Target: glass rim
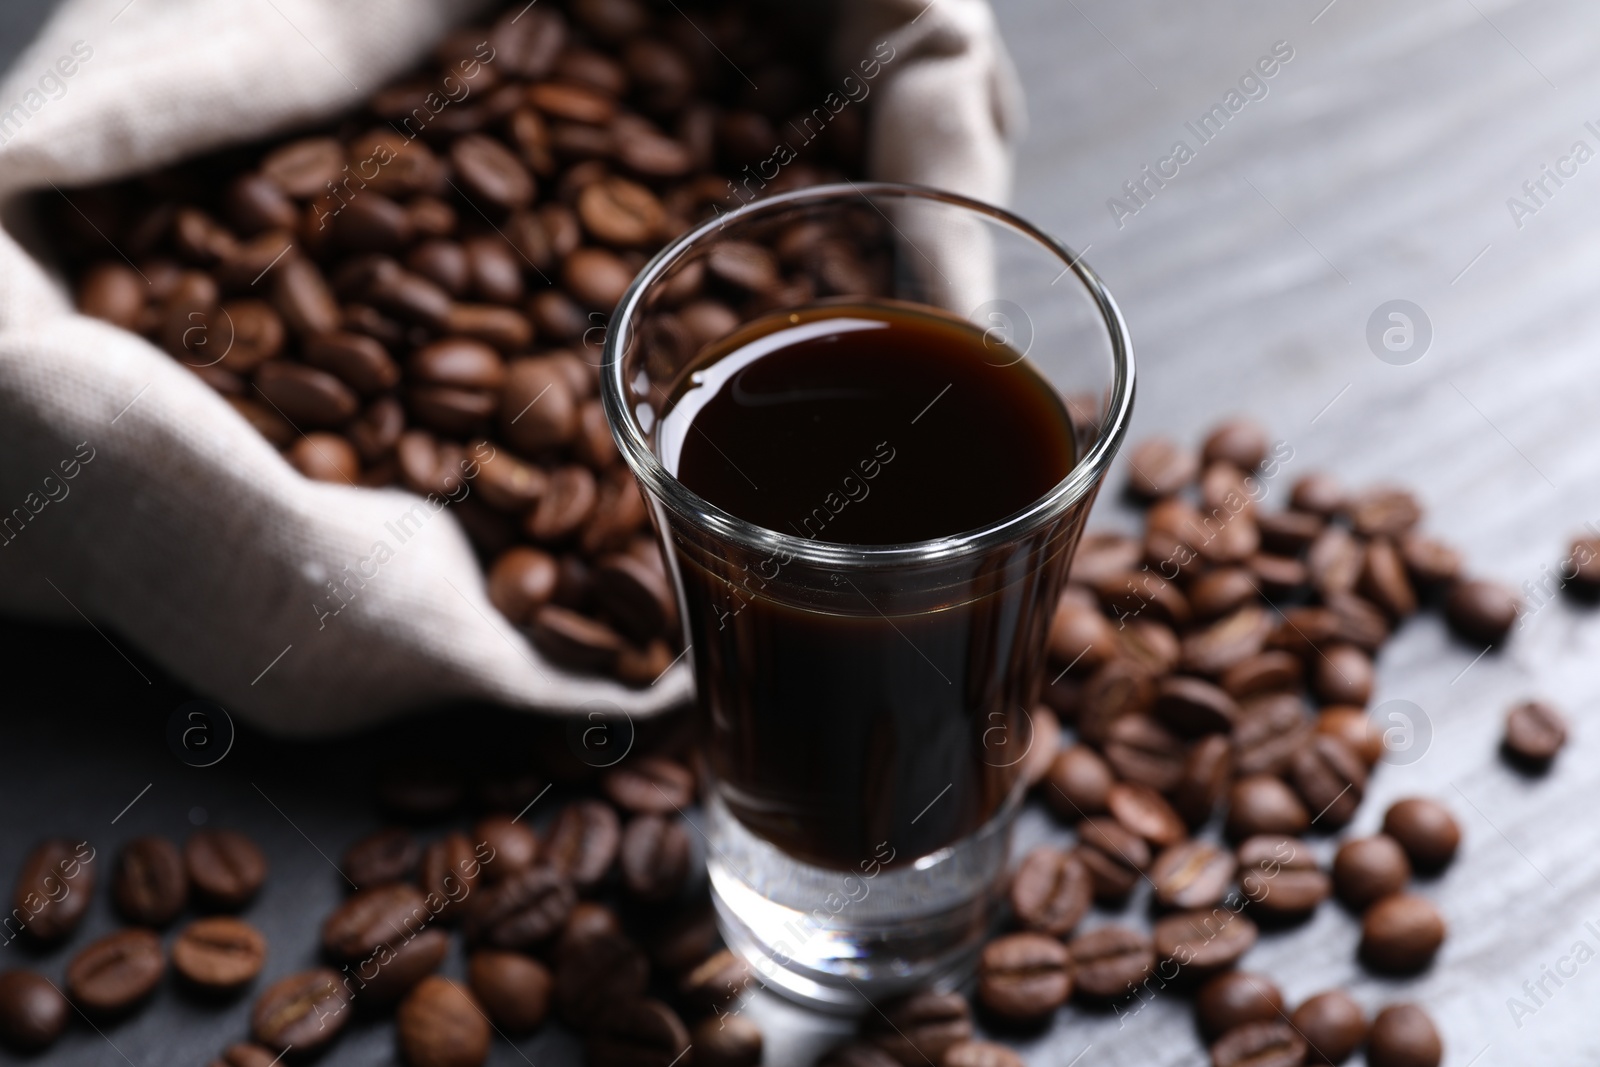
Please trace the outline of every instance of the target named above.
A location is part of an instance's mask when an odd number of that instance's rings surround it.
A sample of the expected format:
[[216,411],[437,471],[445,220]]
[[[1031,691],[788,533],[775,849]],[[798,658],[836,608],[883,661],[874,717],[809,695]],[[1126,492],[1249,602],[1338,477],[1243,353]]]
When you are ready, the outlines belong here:
[[[1128,429],[1135,389],[1135,370],[1131,337],[1118,305],[1096,273],[1066,245],[1010,211],[955,193],[910,183],[849,181],[803,188],[763,198],[718,215],[682,235],[657,252],[631,282],[614,311],[604,343],[600,379],[602,405],[621,454],[646,491],[698,527],[750,550],[826,567],[853,568],[941,562],[987,551],[1018,539],[1065,513],[1097,487]],[[754,525],[703,499],[666,470],[628,406],[623,357],[635,339],[629,322],[647,292],[688,251],[730,224],[799,205],[858,196],[869,201],[875,193],[953,206],[992,219],[1034,240],[1071,270],[1095,302],[1110,342],[1113,368],[1109,407],[1092,444],[1061,482],[1025,508],[974,530],[922,541],[887,545],[855,545],[812,540]]]

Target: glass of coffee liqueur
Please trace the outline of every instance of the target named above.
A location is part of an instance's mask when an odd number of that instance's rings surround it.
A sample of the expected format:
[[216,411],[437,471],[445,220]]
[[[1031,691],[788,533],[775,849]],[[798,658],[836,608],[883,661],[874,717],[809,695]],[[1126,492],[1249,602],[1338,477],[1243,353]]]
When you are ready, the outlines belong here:
[[996,913],[1032,734],[1029,712],[1042,690],[1047,630],[1087,513],[1129,421],[1134,391],[1133,354],[1123,319],[1098,277],[1072,252],[1011,213],[955,195],[891,183],[812,187],[749,203],[684,235],[649,262],[622,300],[607,335],[601,390],[619,449],[641,485],[665,553],[697,682],[701,733],[710,769],[706,826],[710,883],[724,936],[771,988],[803,1002],[848,1013],[914,987],[962,982]]

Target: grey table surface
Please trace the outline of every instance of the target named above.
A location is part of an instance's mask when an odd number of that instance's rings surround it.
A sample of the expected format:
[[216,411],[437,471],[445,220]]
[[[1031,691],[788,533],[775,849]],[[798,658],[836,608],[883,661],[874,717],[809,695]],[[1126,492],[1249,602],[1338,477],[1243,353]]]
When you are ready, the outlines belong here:
[[[1286,475],[1326,467],[1354,484],[1395,480],[1415,486],[1429,507],[1428,526],[1461,544],[1476,570],[1516,586],[1542,583],[1573,532],[1600,518],[1600,443],[1592,429],[1600,388],[1593,352],[1600,347],[1600,162],[1569,163],[1577,141],[1600,150],[1599,12],[1579,0],[1423,0],[1400,6],[1361,0],[1250,0],[1169,5],[1151,0],[995,0],[1029,98],[1033,126],[1021,153],[1015,203],[1021,212],[1082,250],[1118,296],[1136,338],[1141,384],[1134,429],[1193,440],[1222,413],[1255,415],[1294,449]],[[1305,926],[1264,936],[1245,962],[1279,980],[1292,1002],[1327,986],[1347,986],[1369,1008],[1402,998],[1422,1002],[1442,1025],[1449,1067],[1593,1063],[1600,1055],[1594,1016],[1600,969],[1577,965],[1600,949],[1600,849],[1596,845],[1600,618],[1541,592],[1508,647],[1478,659],[1430,617],[1411,622],[1382,655],[1376,701],[1412,701],[1427,735],[1415,762],[1380,769],[1352,832],[1370,832],[1397,795],[1434,794],[1454,808],[1466,832],[1460,857],[1444,877],[1421,885],[1450,921],[1451,935],[1432,969],[1403,982],[1369,976],[1355,961],[1356,920],[1330,905]],[[82,833],[104,851],[139,832],[181,835],[198,822],[242,827],[262,839],[276,873],[249,915],[273,940],[269,978],[314,958],[314,922],[341,894],[325,856],[375,823],[364,785],[374,751],[420,738],[471,754],[528,744],[525,725],[487,710],[417,721],[347,744],[295,747],[244,734],[229,760],[207,771],[182,766],[166,749],[161,729],[185,693],[145,664],[131,665],[91,630],[56,631],[6,624],[4,764],[0,774],[0,872],[12,872],[35,832]],[[202,1062],[244,1032],[247,1002],[201,1006],[164,987],[148,1010],[101,1032],[80,1024],[40,1062],[67,1064]],[[1034,1065],[1200,1064],[1205,1060],[1183,1000],[1163,996],[1127,1018],[1063,1009],[1047,1032],[1011,1040]],[[1495,755],[1504,709],[1530,693],[1550,697],[1573,715],[1574,739],[1550,775],[1534,780],[1508,770]],[[770,1064],[802,1063],[834,1025],[761,997],[747,1009],[769,1026]],[[1392,299],[1423,308],[1432,342],[1380,361],[1367,339],[1370,318]],[[1207,142],[1190,130],[1280,41],[1294,54]],[[573,1040],[550,1027],[517,1045],[496,1041],[493,1064],[576,1062]],[[384,1025],[362,1021],[325,1063],[392,1063],[393,1044]],[[50,4],[13,0],[0,5],[0,63],[20,49]],[[1183,140],[1194,155],[1135,201],[1123,189]],[[0,948],[0,967],[23,962],[59,979],[67,951],[28,957],[15,945]],[[1021,841],[1068,836],[1039,811],[1027,812]],[[1133,518],[1108,498],[1094,521],[1125,526]],[[103,892],[88,919],[91,933],[114,925]]]

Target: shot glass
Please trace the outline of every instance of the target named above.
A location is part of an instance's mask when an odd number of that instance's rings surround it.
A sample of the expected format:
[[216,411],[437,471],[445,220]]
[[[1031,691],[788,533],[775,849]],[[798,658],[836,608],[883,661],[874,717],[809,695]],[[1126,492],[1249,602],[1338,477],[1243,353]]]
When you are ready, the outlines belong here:
[[[1020,768],[1033,742],[1029,711],[1041,691],[1048,627],[1088,510],[1127,428],[1135,388],[1131,343],[1115,301],[1089,267],[1066,247],[1007,211],[955,195],[906,185],[849,182],[775,195],[720,215],[676,240],[646,265],[623,298],[609,326],[601,375],[604,407],[622,456],[638,479],[664,550],[696,679],[701,730],[710,772],[705,824],[710,885],[725,940],[751,963],[767,986],[803,1003],[847,1013],[914,987],[958,983],[969,972],[993,917],[1007,865],[1012,823],[1024,789]],[[675,478],[658,455],[657,432],[675,380],[710,346],[753,317],[834,300],[891,301],[961,317],[981,328],[997,362],[1027,359],[1065,398],[1079,457],[1067,476],[1033,504],[985,528],[913,544],[862,547],[761,528],[708,503]]]

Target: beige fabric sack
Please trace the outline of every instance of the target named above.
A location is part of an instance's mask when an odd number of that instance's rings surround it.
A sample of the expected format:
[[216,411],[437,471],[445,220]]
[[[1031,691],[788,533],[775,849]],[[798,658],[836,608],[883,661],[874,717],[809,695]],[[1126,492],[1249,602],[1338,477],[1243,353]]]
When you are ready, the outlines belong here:
[[[199,379],[141,338],[77,314],[61,279],[27,253],[16,237],[32,224],[16,194],[97,183],[237,141],[283,132],[345,110],[415,62],[454,22],[484,14],[484,5],[448,0],[282,0],[245,4],[200,0],[67,0],[0,86],[0,203],[8,229],[0,233],[0,611],[28,617],[91,622],[119,648],[135,647],[229,711],[274,732],[312,736],[346,730],[437,701],[467,697],[543,711],[571,711],[599,700],[641,717],[689,699],[693,680],[682,662],[644,691],[552,667],[488,602],[480,568],[448,509],[432,514],[401,544],[388,530],[420,502],[400,490],[362,490],[305,480]],[[847,0],[834,57],[842,74],[885,41],[894,53],[870,88],[870,169],[872,177],[928,183],[998,202],[1007,192],[1021,100],[985,0]],[[380,540],[394,552],[339,615],[318,619],[326,582],[371,555]]]

